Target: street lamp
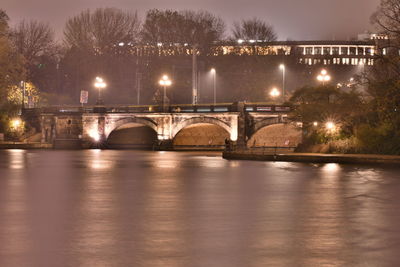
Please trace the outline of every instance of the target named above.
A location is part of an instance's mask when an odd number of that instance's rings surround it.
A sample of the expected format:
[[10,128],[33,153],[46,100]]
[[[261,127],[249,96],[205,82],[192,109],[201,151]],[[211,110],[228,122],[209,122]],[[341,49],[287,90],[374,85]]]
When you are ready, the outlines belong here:
[[275,99],[275,98],[280,96],[280,92],[277,88],[273,88],[270,92],[270,96]]
[[317,77],[317,80],[321,82],[322,82],[323,85],[325,85],[325,82],[329,82],[331,79],[331,77],[325,69],[323,69]]
[[329,122],[326,122],[325,126],[328,131],[334,131],[336,127],[335,123],[331,121],[327,121]]
[[105,88],[108,85],[104,82],[103,78],[99,77],[97,77],[96,76],[94,85],[98,90],[98,97],[97,104],[102,104],[101,95],[101,90]]
[[14,130],[18,130],[18,129],[22,124],[22,122],[20,118],[15,118],[11,120],[11,128]]
[[163,75],[161,80],[159,80],[159,83],[162,87],[163,85],[163,111],[167,110],[166,109],[165,107],[166,99],[166,87],[171,86],[172,84],[172,82],[167,75]]
[[213,75],[213,90],[214,88],[213,95],[213,101],[215,106],[216,104],[216,70],[217,69],[213,68],[212,67],[211,72]]
[[280,68],[281,71],[282,69],[282,90],[283,102],[285,102],[285,74],[286,68],[284,64],[280,64],[279,68]]

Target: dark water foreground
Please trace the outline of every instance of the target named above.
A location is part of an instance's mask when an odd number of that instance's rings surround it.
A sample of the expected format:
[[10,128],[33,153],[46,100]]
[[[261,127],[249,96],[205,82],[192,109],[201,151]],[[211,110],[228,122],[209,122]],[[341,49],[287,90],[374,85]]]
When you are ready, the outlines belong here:
[[42,151],[2,150],[0,154],[0,266],[251,266],[398,266],[400,262],[400,169],[349,165],[227,161],[220,158],[220,154],[96,150],[74,151]]

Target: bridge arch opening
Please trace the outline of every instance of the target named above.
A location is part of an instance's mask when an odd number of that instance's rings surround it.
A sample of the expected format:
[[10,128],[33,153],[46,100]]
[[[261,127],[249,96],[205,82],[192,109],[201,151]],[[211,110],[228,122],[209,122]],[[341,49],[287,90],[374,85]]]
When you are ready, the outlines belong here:
[[301,130],[293,124],[283,123],[278,123],[264,126],[260,128],[249,138],[247,142],[247,146],[251,148],[275,147],[290,148],[297,147],[300,142],[302,137]]
[[152,149],[157,142],[157,132],[151,127],[147,125],[141,123],[135,122],[130,122],[123,124],[116,127],[109,133],[107,140],[107,147],[114,149]]
[[183,149],[181,150],[190,149],[219,150],[225,148],[225,140],[230,138],[230,133],[224,128],[219,125],[213,123],[205,122],[200,122],[198,123],[190,124],[180,129],[175,135],[173,141],[173,145],[174,149]]

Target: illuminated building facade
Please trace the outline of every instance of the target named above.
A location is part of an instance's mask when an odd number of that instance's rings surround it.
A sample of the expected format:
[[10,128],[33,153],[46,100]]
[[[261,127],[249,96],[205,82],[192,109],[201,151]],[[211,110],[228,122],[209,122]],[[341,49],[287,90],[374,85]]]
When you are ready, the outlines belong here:
[[[387,55],[387,49],[384,44],[388,42],[387,36],[376,34],[359,34],[358,40],[350,41],[286,41],[266,42],[255,40],[240,40],[229,42],[223,42],[215,43],[206,49],[200,50],[199,56],[273,56],[294,57],[297,64],[312,65],[373,65],[375,57],[379,55]],[[119,43],[118,48],[135,56],[144,57],[161,56],[192,56],[193,50],[189,44],[168,44],[158,43],[154,45],[130,44]]]

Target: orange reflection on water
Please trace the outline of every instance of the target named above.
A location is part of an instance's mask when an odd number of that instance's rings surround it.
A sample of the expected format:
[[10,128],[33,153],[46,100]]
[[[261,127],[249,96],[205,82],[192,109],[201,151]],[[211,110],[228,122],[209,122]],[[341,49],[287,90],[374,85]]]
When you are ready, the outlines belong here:
[[26,155],[26,151],[21,149],[10,149],[8,151],[10,155],[10,162],[9,167],[12,169],[21,169],[25,168],[26,164],[25,159]]

